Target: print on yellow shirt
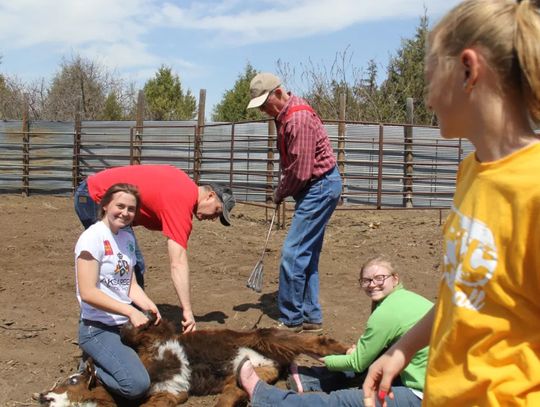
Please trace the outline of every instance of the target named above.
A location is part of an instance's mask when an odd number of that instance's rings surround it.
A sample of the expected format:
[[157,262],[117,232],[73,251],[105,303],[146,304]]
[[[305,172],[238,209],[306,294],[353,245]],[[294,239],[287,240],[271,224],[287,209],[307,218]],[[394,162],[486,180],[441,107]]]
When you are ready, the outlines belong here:
[[484,306],[485,293],[483,288],[491,279],[497,266],[498,257],[493,234],[489,228],[484,223],[466,216],[453,207],[453,223],[449,225],[446,243],[443,278],[451,291],[453,301],[456,306],[478,311]]

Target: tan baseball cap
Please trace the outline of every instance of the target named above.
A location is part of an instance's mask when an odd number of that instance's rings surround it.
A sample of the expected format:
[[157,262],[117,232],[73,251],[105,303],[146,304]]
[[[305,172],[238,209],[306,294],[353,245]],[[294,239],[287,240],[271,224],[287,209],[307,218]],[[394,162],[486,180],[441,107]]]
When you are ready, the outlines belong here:
[[250,85],[250,93],[251,99],[247,107],[248,108],[256,108],[261,106],[265,103],[269,96],[271,92],[280,86],[281,82],[279,78],[274,75],[270,73],[259,73],[251,80]]

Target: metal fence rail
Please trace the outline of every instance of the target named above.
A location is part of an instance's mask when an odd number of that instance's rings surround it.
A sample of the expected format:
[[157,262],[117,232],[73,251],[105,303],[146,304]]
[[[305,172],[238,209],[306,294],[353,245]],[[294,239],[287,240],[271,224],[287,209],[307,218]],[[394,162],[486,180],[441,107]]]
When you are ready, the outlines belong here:
[[[109,167],[133,164],[168,164],[181,168],[200,183],[209,182],[227,183],[233,188],[239,200],[263,204],[269,201],[279,178],[279,159],[273,122],[212,123],[198,126],[196,122],[145,122],[143,126],[132,122],[35,122],[0,121],[0,192],[31,194],[69,194],[84,177]],[[343,209],[376,208],[445,208],[451,204],[458,163],[472,148],[468,142],[440,139],[438,128],[403,125],[350,122],[327,122],[325,126],[329,134],[343,179]],[[413,139],[404,138],[407,130]]]

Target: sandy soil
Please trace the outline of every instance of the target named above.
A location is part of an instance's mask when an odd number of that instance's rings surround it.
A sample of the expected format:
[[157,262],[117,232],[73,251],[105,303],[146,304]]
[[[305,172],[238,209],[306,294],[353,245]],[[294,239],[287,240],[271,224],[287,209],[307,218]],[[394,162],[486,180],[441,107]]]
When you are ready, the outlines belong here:
[[[12,407],[38,404],[32,400],[32,393],[46,390],[57,380],[75,371],[80,352],[77,345],[77,329],[78,307],[74,293],[73,246],[82,230],[69,197],[0,195],[0,228],[2,237],[0,255],[0,405]],[[357,283],[359,263],[379,251],[397,259],[405,286],[435,300],[439,276],[441,230],[440,219],[446,215],[437,211],[336,211],[328,227],[320,265],[321,283],[321,301],[323,306],[325,333],[348,343],[354,343],[361,334],[369,312],[369,301],[361,292]],[[257,293],[246,288],[246,281],[262,250],[269,224],[265,209],[239,204],[233,214],[234,225],[226,229],[217,222],[195,222],[188,253],[190,258],[193,304],[199,329],[207,327],[224,327],[236,329],[270,326],[276,323],[276,308],[277,272],[280,250],[286,230],[273,230],[264,262],[265,274],[263,292]],[[167,318],[178,321],[180,317],[178,302],[169,277],[165,238],[159,233],[137,228],[136,232],[148,265],[146,277],[147,291]],[[192,397],[185,406],[211,406],[215,401],[215,397]]]

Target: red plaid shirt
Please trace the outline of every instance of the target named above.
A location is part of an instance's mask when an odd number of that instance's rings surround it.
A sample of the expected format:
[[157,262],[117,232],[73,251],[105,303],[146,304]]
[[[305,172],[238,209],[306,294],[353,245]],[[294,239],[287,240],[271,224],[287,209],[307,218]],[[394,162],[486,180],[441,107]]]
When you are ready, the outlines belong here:
[[[308,186],[311,181],[317,179],[330,170],[336,165],[336,160],[326,131],[320,119],[317,115],[302,98],[289,94],[290,98],[282,110],[276,118],[276,126],[278,135],[277,142],[280,153],[281,173],[281,179],[274,196],[280,200],[290,196],[295,196]],[[303,108],[291,109],[296,106],[304,106]]]

